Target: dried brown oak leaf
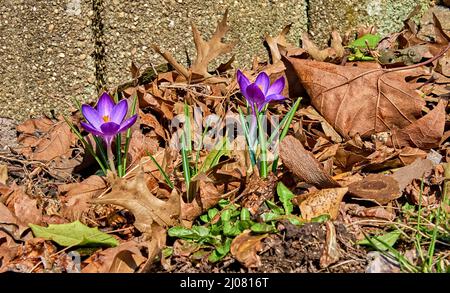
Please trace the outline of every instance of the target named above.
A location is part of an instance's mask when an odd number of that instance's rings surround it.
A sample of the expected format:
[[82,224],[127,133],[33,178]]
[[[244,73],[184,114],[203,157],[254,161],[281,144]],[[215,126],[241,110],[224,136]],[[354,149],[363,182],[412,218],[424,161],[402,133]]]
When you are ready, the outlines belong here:
[[257,235],[251,235],[251,230],[246,230],[235,238],[234,239],[231,244],[231,254],[241,263],[248,268],[255,268],[261,266],[261,262],[260,257],[256,254],[263,249],[263,244],[262,246],[261,240],[267,237],[269,234]]
[[305,150],[301,142],[292,136],[287,136],[282,141],[280,145],[280,156],[284,165],[299,178],[308,183],[320,188],[340,187],[340,186],[329,174],[325,173],[321,165],[314,157],[311,152]]
[[381,70],[356,67],[343,66],[317,61],[288,58],[295,70],[299,79],[311,98],[312,104],[335,129],[340,134],[348,139],[358,134],[362,137],[367,137],[377,132],[388,131],[394,127],[403,128],[420,118],[424,102],[415,91],[412,84],[407,83],[404,78],[408,76],[408,70],[387,72]]
[[[53,122],[47,118],[47,119],[40,121],[33,121],[27,122],[17,127],[18,131],[23,133],[19,136],[18,140],[25,147],[31,148],[33,150],[24,151],[24,155],[31,160],[49,161],[57,159],[62,156],[70,157],[72,151],[70,147],[76,142],[76,136],[71,131],[69,126],[63,121]],[[30,141],[30,135],[34,138]],[[43,135],[39,136],[39,133],[44,133]]]
[[133,241],[129,241],[123,243],[116,247],[106,249],[95,254],[85,261],[89,264],[82,269],[82,273],[132,273],[147,259],[140,253],[140,247],[143,245]]
[[109,178],[112,188],[111,192],[100,198],[93,200],[94,203],[101,204],[114,204],[128,209],[135,216],[135,222],[134,224],[137,229],[151,237],[152,233],[152,224],[156,223],[161,226],[166,227],[174,226],[179,223],[180,209],[180,197],[175,188],[170,195],[170,198],[166,201],[162,200],[153,195],[146,185],[145,173],[141,171],[136,177],[130,180],[122,178]]
[[270,55],[272,59],[273,64],[278,62],[281,61],[281,54],[279,46],[281,46],[285,48],[286,49],[291,48],[294,46],[290,44],[289,44],[286,38],[286,36],[289,32],[291,28],[292,24],[288,24],[290,25],[285,26],[281,32],[275,37],[271,37],[270,35],[266,34],[265,36],[265,40],[268,46],[270,51]]
[[76,220],[80,219],[82,214],[87,211],[90,206],[89,202],[95,197],[99,195],[106,190],[107,186],[105,180],[101,177],[96,175],[92,175],[83,181],[78,183],[72,183],[61,185],[58,188],[59,193],[65,196],[63,201],[64,203],[62,211],[63,216],[71,220]]
[[[193,37],[197,53],[196,59],[189,70],[187,69],[181,64],[168,52],[162,52],[160,48],[156,45],[152,45],[152,48],[172,65],[176,71],[180,74],[187,80],[197,80],[212,76],[208,71],[208,67],[209,63],[220,55],[231,52],[236,43],[237,42],[229,43],[222,43],[222,39],[229,29],[227,22],[228,11],[227,9],[221,21],[218,22],[215,32],[209,41],[205,41],[201,36],[200,32],[194,24],[192,24]],[[230,63],[234,60],[234,56],[227,62],[219,66],[218,70],[220,71],[230,67]],[[208,81],[213,84],[214,81],[222,81],[218,78],[213,78]]]
[[331,34],[331,47],[326,48],[321,50],[310,40],[307,33],[302,34],[302,46],[314,60],[320,61],[335,62],[340,62],[344,56],[345,50],[342,44],[342,39],[338,31],[334,30]]
[[390,146],[400,147],[410,145],[422,149],[429,149],[438,146],[443,135],[446,121],[445,117],[446,113],[445,109],[447,104],[444,100],[440,100],[435,108],[426,115],[407,126],[402,129],[393,129],[391,139],[387,141],[387,145]]
[[340,203],[342,202],[343,196],[347,193],[348,189],[346,186],[341,188],[335,188],[323,189],[319,191],[309,195],[305,200],[301,202],[300,206],[301,214],[304,219],[309,221],[314,218],[325,214],[329,215],[331,219],[336,219],[338,215],[339,211]]
[[195,45],[197,53],[197,56],[195,60],[192,65],[191,70],[193,74],[197,74],[206,77],[211,76],[208,72],[208,64],[220,55],[231,52],[236,43],[222,43],[222,39],[225,35],[229,29],[227,22],[228,10],[226,10],[223,17],[221,21],[218,21],[218,24],[214,33],[210,40],[208,41],[203,40],[196,26],[192,23],[192,28]]

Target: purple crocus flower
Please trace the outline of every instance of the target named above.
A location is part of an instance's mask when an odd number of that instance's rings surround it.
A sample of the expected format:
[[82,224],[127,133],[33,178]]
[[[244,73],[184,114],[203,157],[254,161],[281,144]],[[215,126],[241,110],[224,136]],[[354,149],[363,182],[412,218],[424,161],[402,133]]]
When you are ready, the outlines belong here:
[[82,113],[87,122],[81,122],[82,127],[87,131],[104,139],[108,147],[111,145],[112,141],[115,136],[131,127],[137,121],[137,115],[134,115],[128,119],[124,120],[128,110],[128,105],[127,100],[121,100],[116,106],[109,94],[105,92],[101,96],[97,104],[97,109],[85,104],[82,107]]
[[[264,72],[259,73],[254,83],[251,83],[249,79],[239,70],[237,72],[237,80],[240,86],[241,92],[250,104],[255,115],[256,115],[256,110],[261,111],[265,105],[272,101],[279,101],[285,99],[281,94],[285,86],[285,81],[284,77],[281,77],[275,81],[271,86],[270,83],[270,79],[268,75]],[[257,109],[253,108],[256,104]]]

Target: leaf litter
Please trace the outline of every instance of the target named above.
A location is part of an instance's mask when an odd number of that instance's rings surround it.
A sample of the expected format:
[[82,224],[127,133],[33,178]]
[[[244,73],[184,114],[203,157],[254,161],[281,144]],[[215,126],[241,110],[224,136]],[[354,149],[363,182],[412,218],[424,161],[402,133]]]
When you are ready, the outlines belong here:
[[[268,116],[287,113],[298,96],[303,98],[284,138],[278,145],[280,160],[274,160],[275,153],[268,153],[272,171],[265,179],[251,168],[248,149],[193,150],[187,167],[181,153],[172,149],[178,137],[171,124],[173,118],[188,111],[193,117],[181,121],[182,129],[191,124],[191,144],[221,144],[212,135],[200,136],[195,129],[205,129],[209,135],[214,127],[226,127],[225,122],[219,119],[213,122],[195,115],[198,108],[206,115],[214,114],[219,117],[245,110],[245,100],[238,89],[232,57],[213,71],[210,66],[218,57],[232,53],[237,41],[223,42],[228,29],[226,10],[210,40],[205,40],[196,26],[192,24],[193,40],[198,54],[193,63],[187,67],[155,44],[151,47],[166,60],[167,64],[145,69],[132,62],[131,70],[132,81],[116,87],[112,93],[120,99],[137,100],[138,121],[132,128],[125,176],[121,177],[98,170],[95,161],[62,118],[46,117],[28,120],[17,126],[17,145],[0,155],[0,271],[33,272],[101,272],[112,273],[157,272],[318,272],[442,271],[449,268],[448,194],[450,171],[448,95],[450,83],[448,54],[449,38],[436,15],[432,16],[433,38],[423,39],[423,29],[407,19],[404,30],[380,40],[374,27],[364,27],[343,35],[333,30],[329,48],[320,48],[304,33],[301,48],[287,42],[290,25],[273,37],[268,34],[263,36],[268,48],[268,61],[255,61],[242,72],[251,79],[264,70],[272,82],[282,76],[288,81],[282,95],[288,98],[284,103],[268,106]],[[421,244],[434,242],[430,254],[440,265],[426,267],[410,256]],[[75,110],[68,118],[80,130],[81,114]],[[81,256],[81,263],[73,263],[71,252]],[[82,132],[84,139],[93,142],[93,137]],[[235,146],[240,143],[235,141],[223,145]]]

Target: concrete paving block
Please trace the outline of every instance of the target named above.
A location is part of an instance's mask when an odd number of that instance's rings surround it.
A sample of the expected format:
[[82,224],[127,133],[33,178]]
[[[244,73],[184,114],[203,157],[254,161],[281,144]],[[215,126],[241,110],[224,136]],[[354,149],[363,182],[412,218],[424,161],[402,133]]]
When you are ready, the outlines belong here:
[[65,111],[72,102],[71,98],[75,97],[84,100],[96,96],[94,60],[91,55],[94,49],[91,31],[92,19],[92,2],[87,0],[54,0],[50,1],[34,0],[1,0],[0,6],[0,116],[14,118],[20,121],[31,115],[36,116],[54,109],[59,113]]

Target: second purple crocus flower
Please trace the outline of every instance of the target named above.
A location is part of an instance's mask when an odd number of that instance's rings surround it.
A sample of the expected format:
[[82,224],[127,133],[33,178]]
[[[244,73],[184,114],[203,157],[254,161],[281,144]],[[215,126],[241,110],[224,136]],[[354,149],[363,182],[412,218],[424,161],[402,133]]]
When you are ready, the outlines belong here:
[[[285,81],[284,77],[281,77],[271,84],[269,76],[264,72],[259,73],[256,79],[253,83],[239,70],[237,72],[237,80],[243,95],[247,100],[251,106],[255,116],[257,114],[256,111],[261,111],[265,105],[272,101],[280,101],[286,98],[281,94],[285,86]],[[257,108],[255,110],[255,104]]]

